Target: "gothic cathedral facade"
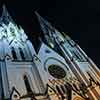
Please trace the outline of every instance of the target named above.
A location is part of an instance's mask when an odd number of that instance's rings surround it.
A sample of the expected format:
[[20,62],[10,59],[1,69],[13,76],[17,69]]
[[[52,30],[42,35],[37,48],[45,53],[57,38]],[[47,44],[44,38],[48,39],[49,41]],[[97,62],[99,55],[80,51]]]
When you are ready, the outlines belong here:
[[64,33],[57,30],[48,22],[41,17],[37,12],[35,12],[37,19],[40,24],[41,29],[43,34],[39,37],[41,44],[39,48],[37,43],[37,47],[38,51],[37,53],[33,45],[24,31],[21,27],[21,26],[18,27],[9,14],[5,6],[3,6],[3,10],[2,14],[0,18],[0,100],[100,100],[100,71],[96,65],[95,64],[73,40]]

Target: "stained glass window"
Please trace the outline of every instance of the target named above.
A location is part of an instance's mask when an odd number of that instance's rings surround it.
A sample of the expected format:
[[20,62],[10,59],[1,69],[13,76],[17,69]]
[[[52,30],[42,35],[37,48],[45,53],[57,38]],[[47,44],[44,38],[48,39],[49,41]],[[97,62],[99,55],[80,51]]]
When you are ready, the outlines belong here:
[[48,68],[49,73],[55,78],[61,79],[65,77],[66,75],[66,73],[64,69],[57,65],[50,65]]

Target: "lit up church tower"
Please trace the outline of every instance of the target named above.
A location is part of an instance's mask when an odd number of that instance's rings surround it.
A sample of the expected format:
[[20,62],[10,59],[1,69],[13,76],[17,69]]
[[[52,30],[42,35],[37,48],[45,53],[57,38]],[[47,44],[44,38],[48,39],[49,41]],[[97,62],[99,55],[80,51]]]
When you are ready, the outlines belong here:
[[[41,44],[42,45],[38,47],[38,43],[36,48],[35,48],[28,38],[24,31],[21,27],[18,27],[6,10],[5,6],[3,6],[3,10],[2,15],[0,18],[0,100],[100,100],[100,72],[96,65],[94,63],[75,42],[71,39],[64,33],[60,32],[53,27],[36,12],[35,13],[36,15],[41,28],[42,32],[39,38]],[[38,52],[35,52],[37,48]]]

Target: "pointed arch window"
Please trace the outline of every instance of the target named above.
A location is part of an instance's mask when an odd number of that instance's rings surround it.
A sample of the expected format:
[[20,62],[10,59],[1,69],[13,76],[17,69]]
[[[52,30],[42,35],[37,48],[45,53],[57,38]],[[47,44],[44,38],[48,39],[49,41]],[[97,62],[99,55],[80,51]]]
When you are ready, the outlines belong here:
[[66,89],[67,95],[68,100],[71,100],[72,96],[72,88],[70,84],[66,84],[64,85]]
[[17,59],[17,56],[14,48],[13,46],[11,51],[12,53],[13,59]]
[[61,89],[62,89],[63,93],[66,93],[64,86],[60,85]]
[[28,94],[32,93],[32,92],[28,78],[25,74],[23,77],[26,89]]
[[60,86],[56,86],[57,93],[58,92],[61,96],[63,94],[59,87]]
[[19,51],[22,59],[25,60],[25,57],[22,49],[20,48],[19,47]]
[[61,97],[62,100],[66,99],[65,98],[65,97],[60,88],[58,87],[60,86],[56,86],[56,88],[58,92]]

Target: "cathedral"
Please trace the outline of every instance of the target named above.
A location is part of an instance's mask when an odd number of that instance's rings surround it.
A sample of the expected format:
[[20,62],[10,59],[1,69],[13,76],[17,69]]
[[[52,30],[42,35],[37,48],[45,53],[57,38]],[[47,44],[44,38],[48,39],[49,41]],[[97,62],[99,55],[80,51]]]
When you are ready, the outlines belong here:
[[73,41],[66,33],[62,32],[60,32],[51,25],[48,21],[44,19],[36,12],[35,13],[41,29],[41,34],[38,38],[40,42],[36,44],[36,48],[31,42],[28,37],[25,33],[21,26],[17,25],[9,14],[5,6],[3,4],[3,10],[0,19],[0,100],[100,100],[100,71],[93,61],[92,61],[80,47],[80,46]]

